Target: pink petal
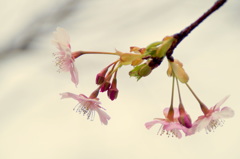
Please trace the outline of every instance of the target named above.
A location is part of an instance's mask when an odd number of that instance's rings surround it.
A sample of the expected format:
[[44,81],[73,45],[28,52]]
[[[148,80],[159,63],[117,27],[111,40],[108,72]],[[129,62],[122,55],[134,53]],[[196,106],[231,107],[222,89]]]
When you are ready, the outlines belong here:
[[176,122],[169,122],[168,124],[164,125],[164,129],[166,129],[168,131],[175,129],[177,129],[181,130],[185,128],[180,124]]
[[145,123],[145,127],[148,129],[149,129],[156,124],[159,124],[157,123],[161,124],[160,120],[155,120]]
[[179,131],[183,129],[183,126],[178,123],[172,122],[171,122],[169,123],[168,124],[163,126],[163,129],[167,131],[171,131],[175,136],[176,134],[176,137],[181,138],[182,137],[182,133]]
[[61,99],[68,98],[72,98],[79,101],[81,98],[80,96],[72,93],[67,92],[59,94],[62,96]]
[[77,86],[79,82],[78,76],[78,72],[73,62],[72,65],[70,69],[71,77],[72,82],[74,83],[76,87],[77,87]]
[[94,107],[100,108],[98,107],[102,108],[103,107],[99,106],[101,103],[97,98],[93,99],[89,98],[83,94],[80,94],[78,98],[78,100],[81,100],[86,102],[93,103],[91,104],[95,106]]
[[210,122],[212,119],[211,117],[207,117],[209,118],[205,117],[201,119],[196,121],[194,124],[195,126],[196,124],[196,131],[200,131],[208,126]]
[[104,125],[107,125],[108,124],[108,120],[110,120],[110,116],[105,112],[103,111],[99,108],[97,109],[95,109],[98,113],[100,120]]

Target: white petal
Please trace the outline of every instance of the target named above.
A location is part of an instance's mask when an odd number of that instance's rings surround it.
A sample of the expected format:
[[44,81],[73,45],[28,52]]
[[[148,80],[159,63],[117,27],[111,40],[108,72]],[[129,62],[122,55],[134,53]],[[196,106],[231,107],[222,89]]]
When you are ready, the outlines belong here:
[[213,119],[228,118],[230,118],[234,116],[234,112],[231,108],[227,107],[225,107],[221,109],[221,111],[213,113],[213,115],[212,113]]
[[70,40],[70,38],[66,30],[62,28],[58,27],[54,33],[54,37],[56,41],[62,44],[66,44],[65,45],[69,44]]
[[66,30],[62,28],[58,27],[54,33],[53,31],[53,35],[54,39],[52,40],[53,44],[55,44],[60,51],[67,52],[71,52],[70,47],[71,49],[70,44],[70,38]]
[[211,118],[206,118],[206,117],[202,119],[198,121],[197,121],[196,125],[197,123],[196,131],[200,131],[208,126],[211,120]]
[[215,105],[214,109],[218,109],[229,97],[229,95],[225,97]]

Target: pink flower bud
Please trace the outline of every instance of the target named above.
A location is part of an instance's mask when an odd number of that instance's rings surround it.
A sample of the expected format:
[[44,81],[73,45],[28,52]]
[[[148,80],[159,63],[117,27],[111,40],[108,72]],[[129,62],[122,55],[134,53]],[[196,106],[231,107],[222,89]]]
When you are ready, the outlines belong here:
[[96,84],[98,84],[99,85],[103,83],[105,79],[105,77],[102,73],[98,73],[96,77]]
[[108,67],[107,67],[105,68],[101,71],[101,72],[97,74],[96,79],[96,84],[100,85],[101,84],[104,82],[106,73],[107,73],[108,69]]
[[117,88],[110,88],[107,93],[108,93],[108,97],[112,100],[115,100],[117,98],[118,94],[118,92],[119,92]]
[[182,116],[181,114],[179,118],[178,116],[178,119],[179,123],[187,128],[191,128],[192,126],[192,124],[190,116],[187,114],[182,114]]
[[119,92],[117,88],[117,80],[115,77],[112,82],[111,86],[107,93],[108,93],[108,97],[112,100],[116,99],[118,95],[118,91]]
[[107,82],[104,82],[100,89],[101,92],[104,92],[108,90],[111,84],[109,81],[105,81]]
[[191,118],[190,117],[186,112],[182,103],[180,103],[179,106],[179,112],[180,116],[178,118],[179,123],[187,128],[191,128],[192,126]]

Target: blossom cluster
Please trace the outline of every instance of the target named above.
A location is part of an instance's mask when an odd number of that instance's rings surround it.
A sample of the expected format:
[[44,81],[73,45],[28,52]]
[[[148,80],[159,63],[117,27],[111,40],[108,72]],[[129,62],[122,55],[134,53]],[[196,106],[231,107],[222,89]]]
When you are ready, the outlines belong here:
[[[220,108],[221,105],[227,100],[229,96],[227,96],[224,98],[213,107],[209,108],[199,99],[188,84],[189,78],[187,74],[183,68],[183,64],[178,60],[174,59],[174,61],[169,61],[169,67],[166,73],[173,78],[171,103],[169,108],[165,108],[163,112],[165,117],[166,118],[156,118],[152,121],[145,123],[146,128],[149,129],[156,124],[161,124],[158,134],[162,135],[166,132],[167,135],[179,138],[181,138],[183,132],[187,136],[192,135],[204,129],[207,133],[215,130],[219,126],[223,125],[223,118],[229,118],[234,116],[234,112],[231,108],[227,107]],[[187,86],[200,105],[200,109],[204,113],[198,117],[193,123],[190,116],[185,109],[182,102],[179,85],[179,81]],[[178,108],[174,107],[173,106],[174,83],[175,79],[177,82],[177,86],[179,98],[179,104]]]
[[[119,91],[117,87],[117,71],[123,66],[130,65],[134,68],[128,73],[132,77],[136,77],[138,81],[143,77],[150,75],[153,70],[158,67],[166,56],[167,51],[170,49],[171,45],[175,43],[176,39],[172,36],[166,36],[163,40],[152,43],[145,48],[140,48],[135,46],[131,47],[129,52],[123,52],[116,50],[113,52],[81,51],[71,51],[70,39],[65,29],[58,27],[54,33],[53,32],[54,37],[53,41],[58,49],[58,52],[54,53],[56,60],[56,64],[59,68],[60,71],[70,72],[72,82],[77,86],[79,82],[78,72],[75,65],[75,60],[79,57],[86,54],[95,54],[114,55],[118,56],[118,59],[108,65],[96,75],[96,82],[97,88],[88,96],[81,94],[76,94],[68,92],[62,93],[60,94],[62,98],[71,98],[77,101],[78,104],[74,107],[75,111],[81,114],[86,115],[88,120],[94,120],[96,111],[102,124],[107,125],[111,117],[105,112],[106,110],[102,106],[97,94],[105,92],[111,101],[117,99]],[[228,97],[226,97],[214,106],[210,108],[203,104],[203,103],[192,90],[188,83],[189,77],[183,68],[183,64],[178,60],[172,57],[168,58],[169,66],[166,74],[173,79],[172,88],[172,95],[170,107],[165,108],[163,113],[166,118],[156,118],[152,121],[145,123],[146,128],[149,129],[156,124],[160,124],[159,134],[161,135],[165,133],[169,136],[174,136],[181,139],[183,133],[188,136],[204,129],[209,132],[213,130],[222,123],[222,119],[231,117],[235,114],[232,109],[228,107],[219,108],[225,102]],[[190,115],[186,111],[183,105],[179,87],[179,81],[187,86],[200,105],[200,109],[202,110],[203,114],[199,116],[197,120],[192,123]],[[179,98],[179,108],[173,107],[173,98],[175,82],[177,83],[177,87]]]

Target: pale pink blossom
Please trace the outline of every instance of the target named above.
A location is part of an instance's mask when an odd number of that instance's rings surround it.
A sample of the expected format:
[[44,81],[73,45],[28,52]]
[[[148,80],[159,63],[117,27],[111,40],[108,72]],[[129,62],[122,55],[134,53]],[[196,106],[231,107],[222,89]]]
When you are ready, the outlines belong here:
[[66,92],[59,95],[63,96],[62,97],[62,99],[65,98],[72,98],[78,101],[79,102],[74,108],[75,111],[81,114],[82,113],[84,114],[82,115],[87,115],[87,119],[93,120],[95,116],[95,112],[97,112],[99,116],[101,123],[105,124],[106,125],[108,124],[108,120],[110,120],[110,116],[105,112],[101,109],[105,109],[99,105],[102,103],[96,98],[94,99],[89,98],[82,94],[78,95],[72,93]]
[[182,135],[181,131],[183,131],[187,136],[188,130],[189,129],[185,127],[178,122],[179,113],[177,108],[174,108],[174,116],[173,121],[169,120],[167,116],[168,114],[169,108],[165,108],[163,112],[165,117],[165,119],[160,118],[156,118],[152,121],[145,123],[146,128],[149,129],[156,124],[160,124],[161,125],[159,130],[158,133],[159,134],[161,135],[165,133],[169,136],[180,138],[182,137]]
[[229,96],[227,96],[219,102],[214,106],[209,109],[209,110],[205,115],[199,116],[197,120],[193,123],[193,127],[191,129],[190,128],[188,133],[191,134],[196,133],[194,132],[200,131],[203,129],[205,129],[207,133],[215,130],[218,126],[222,126],[224,117],[225,118],[229,118],[234,116],[234,112],[231,108],[227,107],[222,107],[224,108],[220,109],[220,106],[226,101]]
[[70,38],[68,34],[65,29],[58,27],[54,33],[53,34],[54,37],[53,42],[56,46],[58,49],[60,51],[53,54],[56,56],[56,64],[59,66],[60,70],[68,72],[69,71],[71,75],[71,79],[73,83],[77,86],[79,81],[78,78],[78,73],[76,68],[74,64],[75,59],[74,58],[72,55],[70,42]]

